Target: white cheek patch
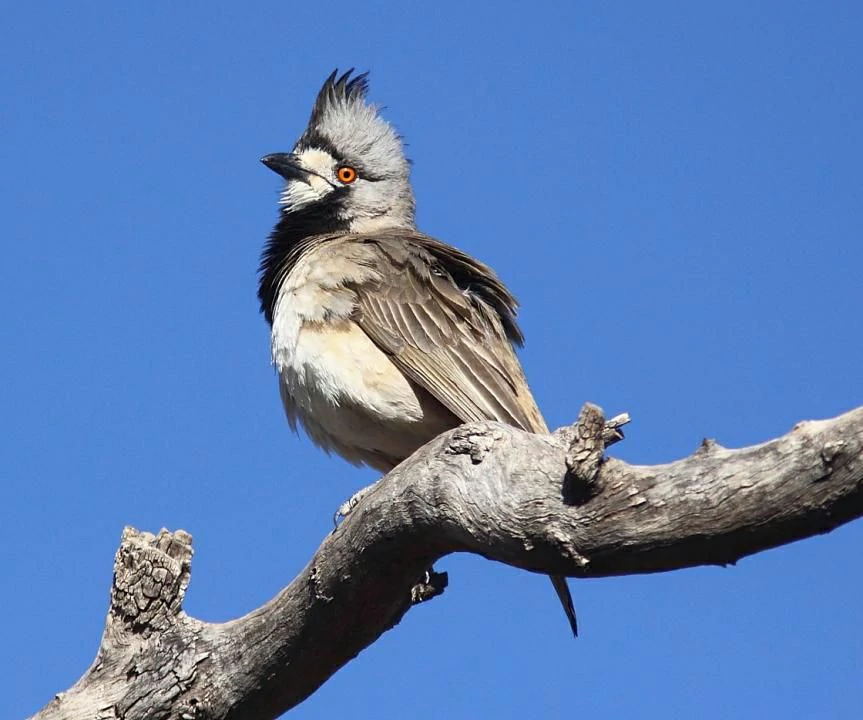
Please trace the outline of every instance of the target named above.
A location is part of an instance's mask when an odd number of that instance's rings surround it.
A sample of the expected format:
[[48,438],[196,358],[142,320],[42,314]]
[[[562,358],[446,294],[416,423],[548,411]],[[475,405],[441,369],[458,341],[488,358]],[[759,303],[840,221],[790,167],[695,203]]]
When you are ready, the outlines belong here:
[[282,192],[279,202],[289,211],[293,211],[320,200],[333,190],[332,186],[321,178],[313,175],[308,177],[308,182],[297,180],[289,181]]
[[299,209],[320,200],[333,190],[333,186],[323,178],[331,177],[333,170],[333,158],[323,150],[311,148],[301,153],[298,158],[299,163],[302,167],[318,174],[310,174],[305,181],[292,180],[287,183],[280,197],[280,203],[289,211]]
[[284,206],[289,211],[298,209],[317,201],[322,197],[318,189],[305,182],[297,180],[291,180],[286,185],[280,196],[280,204]]

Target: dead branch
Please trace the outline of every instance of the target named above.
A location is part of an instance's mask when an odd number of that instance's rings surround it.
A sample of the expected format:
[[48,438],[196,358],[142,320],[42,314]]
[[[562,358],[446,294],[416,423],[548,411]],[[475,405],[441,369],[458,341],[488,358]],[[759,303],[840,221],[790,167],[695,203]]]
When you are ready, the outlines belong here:
[[493,422],[463,426],[436,439],[374,486],[333,534],[326,538],[305,569],[272,600],[242,618],[223,624],[207,624],[186,616],[181,606],[190,575],[191,537],[183,531],[149,534],[126,528],[116,558],[110,609],[99,653],[88,673],[34,716],[42,720],[177,718],[225,720],[274,718],[308,697],[337,670],[399,621],[411,606],[411,587],[436,560],[455,551],[471,552],[530,571],[588,577],[667,571],[697,565],[730,564],[747,555],[827,531],[863,515],[863,407],[831,420],[801,423],[782,438],[740,450],[728,450],[708,440],[692,456],[664,466],[634,466],[602,458],[602,448],[615,439],[626,419],[605,424],[597,408],[586,406],[577,424],[548,436],[531,435]]

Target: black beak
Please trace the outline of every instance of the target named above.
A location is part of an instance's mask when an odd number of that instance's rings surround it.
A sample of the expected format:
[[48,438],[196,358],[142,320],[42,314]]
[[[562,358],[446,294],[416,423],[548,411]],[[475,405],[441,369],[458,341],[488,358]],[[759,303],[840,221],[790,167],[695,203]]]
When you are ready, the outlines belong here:
[[267,167],[282,177],[286,180],[306,180],[310,172],[305,170],[297,163],[294,155],[287,153],[273,153],[265,156],[261,158],[261,162]]

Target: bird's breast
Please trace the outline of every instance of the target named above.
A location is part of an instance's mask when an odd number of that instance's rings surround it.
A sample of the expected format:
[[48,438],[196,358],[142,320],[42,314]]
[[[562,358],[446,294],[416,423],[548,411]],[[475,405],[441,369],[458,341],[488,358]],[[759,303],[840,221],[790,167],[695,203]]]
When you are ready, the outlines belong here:
[[289,312],[276,315],[273,332],[273,358],[281,378],[293,400],[303,411],[315,415],[332,408],[360,408],[370,415],[383,421],[391,419],[420,419],[420,408],[410,383],[383,352],[377,348],[363,331],[350,320],[304,322]]
[[339,253],[329,252],[327,246],[320,246],[300,260],[283,282],[275,308],[272,331],[273,360],[284,384],[295,404],[306,413],[318,414],[330,407],[359,407],[382,419],[415,415],[419,410],[410,384],[392,362],[351,319],[355,309],[355,294],[345,287],[345,280],[355,280],[362,268],[341,258]]
[[278,372],[284,406],[292,426],[302,424],[313,441],[324,449],[337,452],[352,462],[365,463],[384,470],[408,456],[424,443],[457,423],[449,412],[427,393],[410,382],[395,365],[349,317],[353,308],[347,295],[312,284],[294,285],[286,283],[276,306],[272,331],[272,358]]

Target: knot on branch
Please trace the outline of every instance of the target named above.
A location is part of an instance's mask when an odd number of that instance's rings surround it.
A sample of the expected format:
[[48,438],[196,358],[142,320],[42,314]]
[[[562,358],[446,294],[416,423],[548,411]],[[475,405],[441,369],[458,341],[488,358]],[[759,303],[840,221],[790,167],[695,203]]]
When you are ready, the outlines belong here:
[[456,429],[453,433],[446,449],[447,453],[452,455],[465,454],[469,456],[473,464],[480,464],[486,456],[492,449],[495,443],[503,437],[503,433],[492,425],[477,426],[473,425],[465,425]]
[[115,557],[113,582],[111,596],[111,614],[134,631],[148,634],[153,631],[163,630],[173,623],[180,611],[189,581],[193,551],[191,535],[183,530],[173,532],[163,529],[156,535],[127,526],[123,532],[121,543]]
[[831,440],[824,444],[821,450],[821,458],[824,463],[829,466],[845,451],[846,442],[842,440]]
[[585,403],[575,424],[559,432],[569,442],[565,458],[567,474],[564,486],[564,500],[570,504],[580,504],[595,496],[599,490],[597,482],[606,447],[623,439],[624,435],[620,428],[630,422],[629,414],[623,413],[606,422],[601,408],[591,403]]
[[586,403],[581,410],[576,423],[572,428],[572,437],[565,458],[568,473],[575,482],[587,488],[594,485],[599,472],[605,447],[602,435],[605,425],[605,419],[601,408],[590,403]]

